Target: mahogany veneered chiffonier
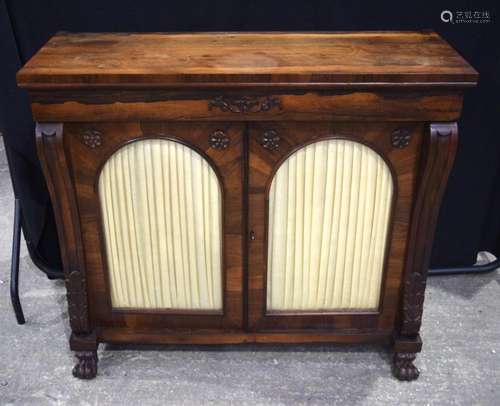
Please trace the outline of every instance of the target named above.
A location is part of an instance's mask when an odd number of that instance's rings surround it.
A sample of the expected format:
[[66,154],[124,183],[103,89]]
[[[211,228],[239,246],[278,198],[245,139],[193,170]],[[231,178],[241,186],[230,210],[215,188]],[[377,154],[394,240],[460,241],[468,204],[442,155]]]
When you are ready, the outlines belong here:
[[210,344],[239,343],[393,343],[393,372],[398,379],[411,380],[419,376],[413,362],[421,348],[420,329],[427,270],[438,210],[457,145],[457,125],[465,89],[476,85],[478,73],[435,32],[118,34],[56,34],[18,73],[19,86],[30,90],[39,154],[56,215],[65,272],[71,334],[70,345],[79,360],[72,373],[79,378],[93,378],[97,372],[97,347],[99,342]]

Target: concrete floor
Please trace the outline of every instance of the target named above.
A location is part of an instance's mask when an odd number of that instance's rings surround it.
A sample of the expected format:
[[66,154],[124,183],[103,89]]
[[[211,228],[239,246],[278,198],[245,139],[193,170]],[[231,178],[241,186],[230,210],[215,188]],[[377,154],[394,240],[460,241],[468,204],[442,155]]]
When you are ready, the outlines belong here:
[[70,376],[74,361],[67,344],[68,320],[63,282],[49,280],[31,263],[24,246],[21,255],[21,298],[28,324],[20,327],[16,324],[9,300],[9,274],[13,197],[3,146],[0,142],[0,405],[131,405],[200,404],[275,405],[279,404],[408,405],[500,405],[500,276],[498,271],[480,276],[431,277],[428,284],[422,332],[424,347],[416,362],[421,371],[420,380],[410,383],[400,383],[391,376],[388,352],[383,348],[319,346],[270,346],[178,347],[120,349],[100,345],[99,377],[92,381],[80,381]]

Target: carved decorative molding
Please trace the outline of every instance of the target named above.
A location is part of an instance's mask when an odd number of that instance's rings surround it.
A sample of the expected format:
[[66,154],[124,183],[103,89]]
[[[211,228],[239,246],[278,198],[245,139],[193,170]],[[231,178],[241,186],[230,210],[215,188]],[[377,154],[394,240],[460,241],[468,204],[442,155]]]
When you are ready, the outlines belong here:
[[447,137],[451,136],[453,132],[453,128],[449,128],[451,127],[445,123],[446,124],[433,124],[431,128],[431,130],[435,133],[437,137]]
[[36,126],[36,133],[41,135],[42,137],[46,138],[50,138],[58,136],[61,136],[63,131],[63,124],[61,123],[38,123],[37,121]]
[[416,353],[395,353],[393,360],[393,373],[396,378],[403,381],[409,381],[417,379],[419,375],[419,371],[413,363],[416,357]]
[[252,96],[230,97],[222,96],[218,96],[209,102],[209,109],[218,108],[223,112],[242,113],[252,113],[265,112],[275,108],[282,109],[281,99],[271,96],[260,97]]
[[396,129],[391,135],[391,142],[393,147],[398,148],[404,148],[408,146],[411,140],[411,134],[409,130],[405,129]]
[[93,129],[87,129],[82,132],[82,140],[85,145],[92,149],[96,148],[102,145],[102,133],[97,130]]
[[405,290],[407,293],[404,298],[404,310],[403,329],[406,331],[414,331],[418,332],[420,328],[422,320],[423,305],[424,301],[427,275],[419,271],[413,271],[405,281]]
[[72,270],[66,278],[66,282],[68,305],[68,310],[70,322],[73,331],[86,331],[88,327],[88,310],[86,288],[86,284],[84,276],[79,270]]
[[280,138],[276,131],[274,130],[268,130],[263,133],[261,140],[261,143],[262,147],[271,151],[279,150],[279,146]]
[[225,150],[223,149],[229,148],[228,147],[230,143],[230,139],[229,137],[224,131],[220,130],[216,130],[209,136],[209,140],[208,140],[210,147],[211,147],[218,150]]

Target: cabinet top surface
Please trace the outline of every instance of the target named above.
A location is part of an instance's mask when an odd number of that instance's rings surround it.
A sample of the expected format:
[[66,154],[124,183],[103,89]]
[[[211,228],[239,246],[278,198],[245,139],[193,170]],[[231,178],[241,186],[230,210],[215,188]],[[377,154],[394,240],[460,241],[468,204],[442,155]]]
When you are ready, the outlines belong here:
[[21,87],[36,89],[50,88],[137,87],[195,87],[312,86],[339,87],[362,86],[472,86],[477,82],[477,73],[450,45],[433,31],[417,32],[387,32],[235,33],[122,33],[58,33],[18,72],[18,82]]

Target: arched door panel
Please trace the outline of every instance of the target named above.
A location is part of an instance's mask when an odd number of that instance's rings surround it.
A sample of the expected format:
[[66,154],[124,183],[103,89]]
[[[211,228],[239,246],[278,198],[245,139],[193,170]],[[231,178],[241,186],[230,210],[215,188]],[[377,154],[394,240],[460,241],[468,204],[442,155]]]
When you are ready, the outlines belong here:
[[94,319],[108,326],[147,331],[151,329],[192,328],[214,329],[243,327],[243,244],[244,220],[241,215],[243,208],[243,123],[117,122],[112,123],[66,123],[64,130],[77,194],[85,260],[89,311]]
[[249,133],[249,294],[249,327],[254,330],[307,329],[333,329],[339,332],[373,328],[390,329],[394,323],[402,278],[405,243],[411,212],[411,202],[416,182],[414,178],[422,128],[415,125],[406,125],[411,140],[404,150],[391,144],[391,134],[399,128],[397,123],[369,123],[361,125],[350,123],[295,123],[270,122],[252,124]]
[[222,194],[217,174],[206,159],[193,149],[176,141],[165,139],[145,139],[127,144],[112,155],[105,164],[100,174],[98,186],[101,209],[112,305],[116,309],[170,309],[222,311]]
[[393,181],[391,171],[383,159],[372,149],[356,141],[341,139],[327,139],[303,146],[283,161],[273,176],[268,194],[267,267],[267,312],[282,311],[309,311],[378,310],[388,228],[393,194]]

